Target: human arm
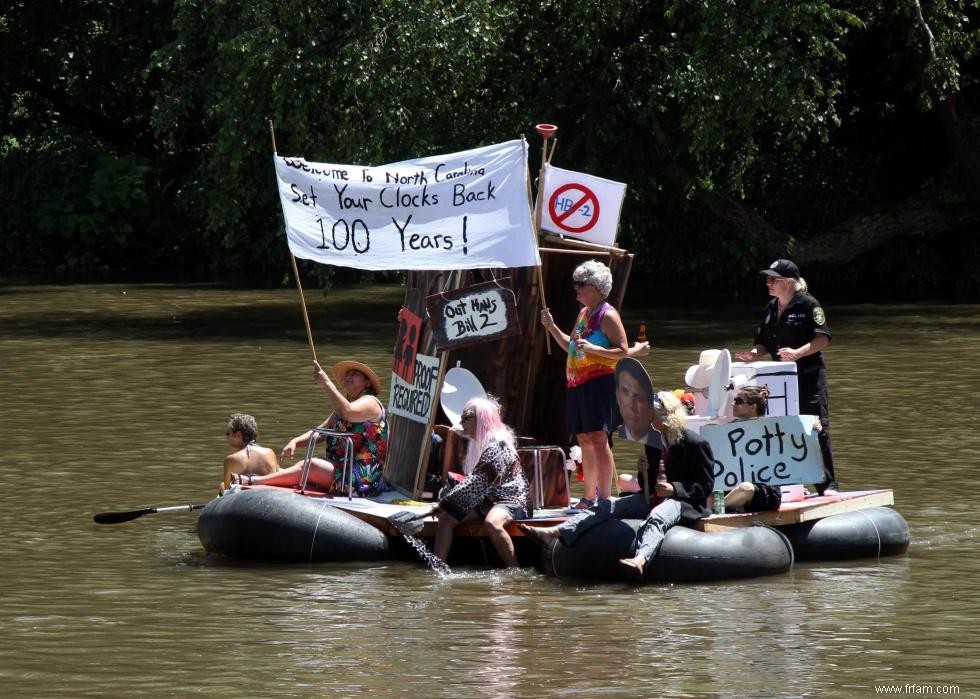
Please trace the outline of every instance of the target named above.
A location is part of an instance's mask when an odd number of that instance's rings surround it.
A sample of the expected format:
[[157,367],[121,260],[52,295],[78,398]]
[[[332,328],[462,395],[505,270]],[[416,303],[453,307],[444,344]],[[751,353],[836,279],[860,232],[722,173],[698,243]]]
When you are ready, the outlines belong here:
[[602,317],[601,324],[602,333],[610,340],[611,347],[607,348],[597,345],[580,338],[576,342],[577,348],[592,355],[613,359],[618,359],[628,356],[627,335],[619,314],[615,309],[609,308]]
[[554,320],[548,308],[544,308],[541,312],[541,322],[552,337],[554,337],[559,344],[566,348],[571,339],[569,335],[561,331],[554,322]]
[[334,414],[349,422],[363,422],[367,420],[377,421],[381,417],[382,409],[379,401],[371,395],[363,395],[353,401],[349,401],[318,363],[314,360],[315,372],[314,377],[317,383],[323,387],[334,409]]
[[750,349],[736,352],[735,357],[741,361],[751,362],[759,360],[762,357],[768,354],[767,350],[762,344],[757,344]]
[[648,340],[643,342],[636,342],[627,349],[627,357],[633,358],[647,356],[650,352],[651,344]]
[[[696,436],[692,437],[688,436],[683,447],[672,446],[670,452],[670,462],[668,466],[668,483],[670,494],[661,496],[671,497],[691,503],[705,503],[712,490],[714,481],[713,468],[714,459],[710,445],[704,440]],[[659,483],[656,492],[661,495]]]
[[[292,457],[297,449],[307,446],[313,435],[313,431],[309,430],[304,433],[293,438],[283,447],[280,454],[282,458],[288,458]],[[336,423],[337,417],[334,412],[324,421],[318,427],[322,429],[331,429]]]
[[809,342],[797,348],[782,347],[777,350],[777,356],[782,361],[790,361],[795,362],[804,357],[812,355],[822,350],[830,344],[830,337],[826,334],[817,331]]
[[245,465],[241,458],[236,454],[231,454],[226,457],[224,461],[223,478],[223,489],[229,488],[231,484],[231,475],[235,473],[239,473],[243,470]]
[[496,476],[496,472],[490,464],[481,459],[472,472],[437,503],[433,511],[444,511],[457,519],[461,519],[484,499]]

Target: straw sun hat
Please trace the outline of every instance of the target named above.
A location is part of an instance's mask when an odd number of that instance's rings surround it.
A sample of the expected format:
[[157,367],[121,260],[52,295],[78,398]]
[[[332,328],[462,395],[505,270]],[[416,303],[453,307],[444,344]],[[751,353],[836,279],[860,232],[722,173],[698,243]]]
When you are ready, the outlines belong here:
[[358,371],[368,378],[376,393],[380,394],[382,390],[381,382],[378,376],[371,368],[364,364],[356,361],[346,360],[337,363],[331,368],[335,379],[339,385],[343,385],[345,377],[348,371],[352,369]]

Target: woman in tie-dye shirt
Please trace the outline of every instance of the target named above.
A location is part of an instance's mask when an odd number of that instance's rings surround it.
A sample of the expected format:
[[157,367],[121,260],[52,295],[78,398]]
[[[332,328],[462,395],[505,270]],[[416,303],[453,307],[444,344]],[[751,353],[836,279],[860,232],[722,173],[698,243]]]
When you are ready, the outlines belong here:
[[583,453],[582,461],[585,491],[585,496],[578,506],[589,507],[596,498],[610,498],[614,460],[608,437],[614,425],[615,395],[615,363],[627,355],[627,336],[619,314],[606,300],[612,288],[612,274],[607,266],[595,260],[589,260],[576,268],[572,276],[577,301],[582,305],[571,333],[567,334],[558,329],[548,309],[542,310],[541,321],[551,335],[568,348],[566,363],[567,392],[566,405],[566,423],[568,431],[575,435]]

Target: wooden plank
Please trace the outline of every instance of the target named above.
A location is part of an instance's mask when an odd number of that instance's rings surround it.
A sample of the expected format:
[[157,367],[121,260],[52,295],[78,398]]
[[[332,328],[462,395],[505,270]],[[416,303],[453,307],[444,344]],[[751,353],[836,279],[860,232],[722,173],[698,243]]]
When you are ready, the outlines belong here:
[[715,515],[699,521],[696,528],[706,532],[719,532],[741,527],[753,526],[758,523],[770,526],[783,526],[816,520],[835,515],[875,507],[894,505],[894,495],[891,489],[878,490],[848,492],[833,496],[815,497],[796,503],[786,503],[777,511],[737,514]]

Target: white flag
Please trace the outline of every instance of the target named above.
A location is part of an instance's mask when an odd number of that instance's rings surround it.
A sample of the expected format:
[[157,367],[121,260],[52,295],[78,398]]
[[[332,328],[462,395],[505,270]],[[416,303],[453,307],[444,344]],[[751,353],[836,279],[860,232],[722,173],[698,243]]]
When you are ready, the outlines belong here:
[[618,224],[626,188],[625,184],[597,177],[556,168],[546,164],[544,170],[541,225],[542,229],[592,243],[608,246],[614,246]]
[[536,266],[541,265],[529,202],[527,170],[527,143],[516,140],[448,155],[423,158],[375,167],[316,163],[297,158],[275,156],[275,165],[289,248],[296,257],[337,265],[369,270],[436,270]]

